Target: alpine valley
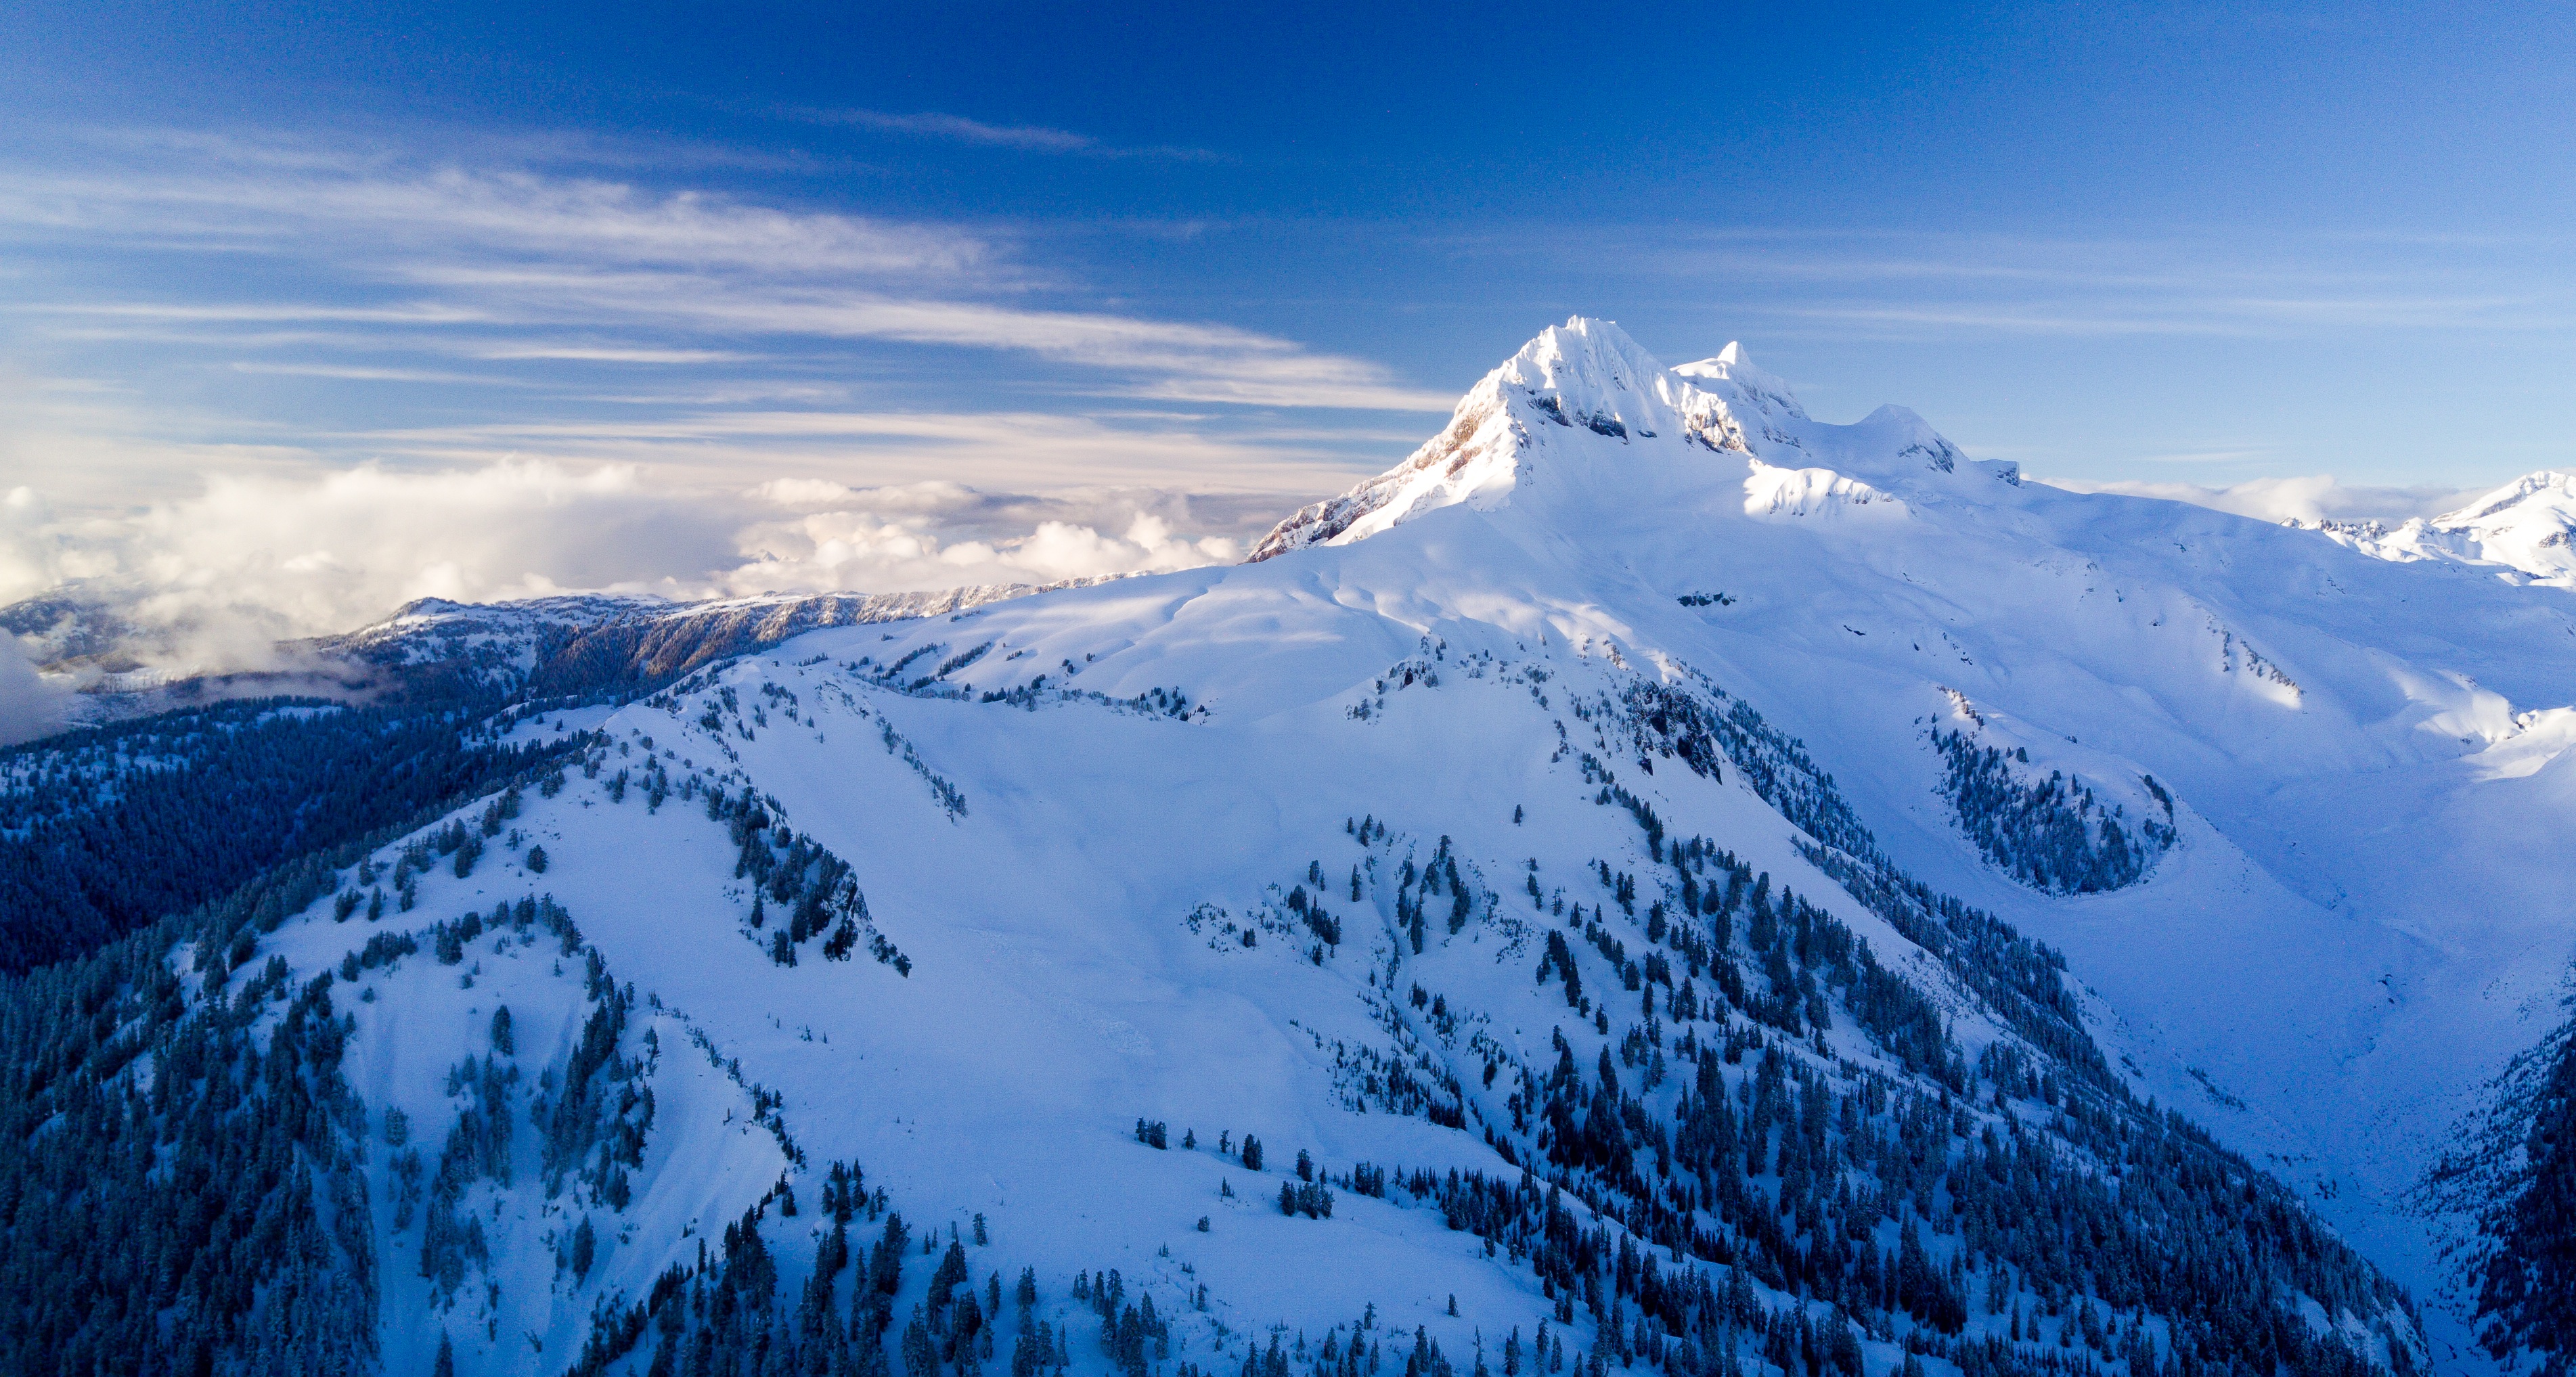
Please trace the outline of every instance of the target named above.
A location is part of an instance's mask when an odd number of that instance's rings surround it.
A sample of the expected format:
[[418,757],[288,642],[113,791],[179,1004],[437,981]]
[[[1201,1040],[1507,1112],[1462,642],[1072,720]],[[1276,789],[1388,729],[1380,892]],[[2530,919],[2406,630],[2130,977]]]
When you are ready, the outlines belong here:
[[[319,669],[290,685],[136,686],[92,725],[1,753],[0,1368],[21,1373],[592,1373],[950,1377],[1645,1377],[2565,1372],[2576,1353],[2576,1069],[2565,1002],[2576,941],[2576,626],[2565,475],[2535,474],[2452,519],[2321,531],[2025,482],[1895,407],[1828,425],[1738,351],[1668,369],[1604,321],[1544,331],[1464,396],[1449,424],[1396,469],[1284,519],[1245,564],[1055,588],[686,606],[601,596],[485,608],[434,603],[306,651]],[[59,658],[100,653],[104,612],[60,599],[5,614]]]

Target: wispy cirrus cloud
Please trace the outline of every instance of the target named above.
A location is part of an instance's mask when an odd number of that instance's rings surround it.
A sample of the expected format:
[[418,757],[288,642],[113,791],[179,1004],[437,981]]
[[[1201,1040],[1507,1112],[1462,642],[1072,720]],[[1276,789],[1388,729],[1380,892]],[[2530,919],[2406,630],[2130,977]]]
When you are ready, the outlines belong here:
[[426,426],[358,429],[328,437],[338,446],[435,463],[486,462],[523,454],[653,468],[690,482],[716,482],[724,474],[763,472],[798,481],[847,481],[847,475],[864,474],[876,485],[949,480],[968,473],[979,483],[1028,490],[1099,485],[1258,495],[1276,515],[1297,505],[1300,495],[1347,486],[1353,471],[1322,434],[1301,441],[1295,432],[1230,436],[1191,417],[1154,414],[1101,417],[1030,411],[943,412],[864,409],[814,403],[792,409],[743,404],[600,418],[527,418]]
[[1154,318],[1087,305],[1081,285],[1028,258],[1010,227],[920,223],[762,204],[733,195],[511,166],[474,165],[302,140],[194,135],[94,135],[90,157],[0,160],[0,237],[31,267],[6,286],[25,342],[142,342],[176,356],[191,348],[258,351],[228,363],[280,376],[470,384],[566,382],[562,370],[511,378],[455,375],[453,359],[596,368],[649,365],[842,375],[920,366],[922,346],[1020,359],[1042,370],[1045,391],[1228,406],[1438,412],[1452,402],[1448,393],[1408,387],[1381,365],[1238,327]]
[[1820,305],[1782,310],[1783,316],[1848,337],[1909,338],[2002,335],[2072,338],[2161,337],[2246,338],[2283,337],[2329,327],[2444,329],[2534,329],[2563,327],[2567,320],[2538,297],[2515,295],[2388,297],[2315,295],[2306,297],[2213,295],[2185,292],[2152,301],[2106,301],[2094,295],[2079,300],[1940,304]]
[[497,360],[545,359],[667,365],[687,365],[743,361],[748,355],[724,350],[667,348],[660,349],[565,343],[539,343],[496,345],[473,350],[473,357]]
[[[83,133],[74,156],[0,153],[0,239],[16,270],[0,281],[0,337],[21,373],[8,384],[0,463],[63,512],[156,509],[227,482],[316,482],[357,463],[454,473],[513,463],[616,467],[676,492],[709,492],[767,478],[876,484],[944,481],[1029,492],[1096,486],[1249,494],[1283,510],[1350,481],[1353,455],[1390,447],[1346,414],[1446,411],[1448,393],[1409,387],[1381,365],[1253,330],[1104,309],[1006,226],[926,223],[762,204],[737,195],[324,140],[145,132]],[[23,597],[46,579],[131,563],[130,544],[54,522],[63,558],[21,565],[2,591]],[[671,555],[668,576],[709,588],[703,561]],[[895,566],[845,561],[829,566],[852,578],[897,578]],[[485,592],[527,586],[494,577],[474,584]],[[1200,529],[1183,543],[1239,534]]]
[[524,386],[528,384],[506,377],[412,368],[390,368],[308,363],[237,362],[230,365],[231,370],[240,373],[362,381],[416,383],[458,383],[482,386]]
[[1143,158],[1201,162],[1221,160],[1215,151],[1200,148],[1168,145],[1117,145],[1073,131],[1043,126],[997,124],[938,112],[894,113],[858,108],[794,107],[781,111],[786,117],[808,123],[855,128],[1029,152],[1109,158]]
[[[2056,236],[1939,230],[1575,226],[1555,236],[1583,246],[1576,259],[1617,263],[1622,273],[1649,273],[1686,293],[1691,283],[1724,284],[1732,319],[1769,337],[1869,341],[2017,339],[2288,339],[2357,331],[2530,332],[2576,328],[2576,297],[2563,268],[2567,239],[2356,234],[2312,230],[2268,235],[2175,228]],[[1514,239],[1462,240],[1469,250],[1510,252]]]
[[0,232],[41,241],[48,231],[91,234],[91,247],[139,253],[247,252],[301,265],[305,272],[423,252],[442,257],[566,258],[592,264],[727,266],[773,272],[904,273],[922,281],[949,282],[986,263],[989,241],[956,227],[772,207],[708,191],[652,188],[632,181],[543,170],[531,165],[426,157],[397,146],[351,146],[291,137],[147,131],[70,131],[49,147],[86,156],[0,161]]

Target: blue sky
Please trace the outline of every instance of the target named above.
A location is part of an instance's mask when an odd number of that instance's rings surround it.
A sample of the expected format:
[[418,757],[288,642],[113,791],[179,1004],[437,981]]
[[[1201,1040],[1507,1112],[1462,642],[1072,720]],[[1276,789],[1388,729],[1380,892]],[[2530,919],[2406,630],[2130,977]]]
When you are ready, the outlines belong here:
[[[1971,451],[2070,482],[2205,486],[2328,473],[2327,509],[2397,513],[2567,459],[2576,280],[2569,267],[2576,25],[2567,12],[2470,6],[1478,7],[872,6],[20,5],[0,16],[0,491],[0,595],[75,579],[222,582],[298,626],[429,588],[479,596],[599,583],[738,592],[755,582],[913,585],[1191,561],[1412,448],[1455,395],[1539,328],[1576,311],[1615,319],[1670,362],[1741,340],[1828,420],[1904,402]],[[473,529],[484,502],[540,513],[512,537],[539,555],[476,550],[473,531],[386,531],[445,502]],[[358,533],[302,549],[293,523],[327,519]],[[300,579],[345,576],[359,592],[325,599]],[[568,522],[622,533],[609,545],[563,535]]]

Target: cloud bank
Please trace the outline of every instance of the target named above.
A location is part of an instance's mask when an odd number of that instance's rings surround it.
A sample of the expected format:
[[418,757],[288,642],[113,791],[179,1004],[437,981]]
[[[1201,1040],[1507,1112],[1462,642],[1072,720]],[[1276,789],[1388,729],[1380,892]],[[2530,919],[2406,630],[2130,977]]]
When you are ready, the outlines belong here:
[[42,676],[16,638],[0,634],[0,746],[12,745],[51,733],[62,725],[68,685]]
[[[584,590],[647,593],[681,600],[774,593],[907,591],[1173,570],[1240,560],[1252,536],[1304,498],[1294,493],[1178,493],[1150,486],[1105,486],[1049,492],[991,491],[941,479],[862,487],[811,477],[777,477],[750,487],[672,483],[635,464],[512,459],[415,471],[370,464],[320,475],[240,473],[210,476],[197,493],[120,513],[57,515],[28,487],[0,497],[0,605],[62,592],[112,613],[126,625],[110,656],[59,641],[32,644],[41,661],[87,657],[93,669],[134,663],[166,675],[283,667],[277,642],[352,630],[422,596],[479,603]],[[2469,495],[2445,489],[2354,486],[2323,476],[2260,479],[2224,487],[2165,482],[2046,480],[2066,489],[2183,501],[2262,520],[2398,519],[2448,510]],[[0,657],[0,682],[15,702],[0,709],[0,724],[42,719],[52,690],[36,681],[22,658]]]
[[[747,490],[660,484],[632,465],[577,467],[553,460],[515,460],[417,473],[367,465],[314,478],[234,475],[210,478],[198,494],[111,516],[50,517],[31,490],[16,489],[0,510],[0,604],[63,591],[126,622],[111,663],[138,662],[165,675],[281,667],[275,642],[354,629],[422,596],[477,603],[581,590],[641,592],[679,599],[824,591],[900,591],[1178,569],[1240,559],[1244,535],[1287,504],[1237,495],[1195,497],[1147,489],[1084,489],[1042,495],[986,492],[948,481],[860,489],[815,479],[778,479]],[[55,661],[84,647],[50,643],[38,652]]]
[[2380,520],[2392,523],[2449,512],[2488,489],[2487,485],[2463,490],[2446,485],[2378,486],[2345,484],[2328,474],[2297,477],[2265,477],[2220,487],[2183,482],[2130,480],[2100,481],[2049,477],[2036,480],[2073,492],[2118,494],[2183,502],[2267,521]]

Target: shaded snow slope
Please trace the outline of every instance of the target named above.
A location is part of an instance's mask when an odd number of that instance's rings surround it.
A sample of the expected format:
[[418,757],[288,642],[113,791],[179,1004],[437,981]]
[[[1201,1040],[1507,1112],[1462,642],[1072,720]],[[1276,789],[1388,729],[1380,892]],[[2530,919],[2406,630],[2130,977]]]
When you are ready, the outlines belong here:
[[[1962,1134],[2049,1122],[2037,1086],[2004,1088],[1999,1056],[2039,1055],[1945,964],[1821,874],[1747,769],[1770,771],[1774,798],[1809,800],[1817,832],[1865,847],[1772,737],[1712,759],[1619,705],[1668,681],[1631,628],[1559,608],[1518,627],[1453,618],[1426,630],[1351,604],[1394,545],[1374,541],[1341,554],[1350,583],[1289,562],[1097,589],[1010,626],[984,612],[909,627],[827,630],[604,717],[592,762],[551,796],[527,795],[465,876],[442,854],[409,881],[415,904],[364,918],[353,897],[390,883],[401,849],[259,945],[304,978],[336,968],[356,1019],[348,1075],[376,1112],[405,1109],[432,1176],[477,1092],[447,1075],[459,1057],[498,1057],[486,1030],[501,1004],[513,1009],[511,1180],[474,1178],[461,1195],[489,1251],[454,1292],[416,1274],[431,1206],[397,1228],[380,1212],[388,1352],[420,1356],[446,1334],[468,1372],[550,1367],[746,1210],[801,1196],[806,1213],[769,1221],[786,1271],[811,1265],[826,1165],[855,1159],[916,1229],[990,1227],[974,1275],[1037,1268],[1049,1320],[1078,1318],[1066,1278],[1109,1267],[1175,1314],[1172,1359],[1230,1371],[1278,1325],[1315,1339],[1370,1312],[1398,1342],[1419,1325],[1459,1357],[1555,1318],[1580,1351],[1614,1340],[1422,1202],[1372,1199],[1344,1184],[1329,1221],[1282,1215],[1275,1197],[1300,1152],[1338,1179],[1371,1165],[1512,1179],[1547,1133],[1529,1099],[1561,1052],[1586,1080],[1600,1064],[1659,1116],[1688,1101],[1683,1042],[1747,1036],[1755,1052],[1712,1072],[1748,1104],[1762,1041],[1839,1079],[1933,1089],[1850,1006],[1806,1035],[1689,1013],[1678,972],[1632,989],[1608,946],[1643,964],[1684,960],[1646,935],[1674,903],[1670,840],[1717,838],[1770,895],[1800,894],[1865,941],[2002,1096],[1964,1116]],[[633,1025],[621,1045],[655,1104],[625,1210],[580,1180],[551,1190],[536,1139],[602,988],[631,991]],[[751,787],[773,825],[850,862],[864,902],[831,910],[866,926],[834,961],[825,938],[789,939],[790,913],[710,814]],[[2322,1308],[2368,1351],[2413,1326],[2368,1290]],[[459,921],[544,894],[578,930],[498,917],[467,934]],[[418,949],[379,968],[346,956],[390,932],[417,932]],[[1578,1010],[1540,958],[1569,942],[1587,994]],[[587,1277],[562,1261],[584,1215],[602,1238]],[[1251,1132],[1269,1147],[1262,1171],[1209,1148]],[[372,1198],[404,1196],[400,1156],[370,1164]],[[1225,624],[1276,648],[1270,659],[1226,651]],[[1048,684],[984,702],[1019,674],[1053,665]],[[1871,1339],[1869,1371],[1894,1372],[1902,1352]],[[1138,1119],[1168,1124],[1167,1151],[1135,1140]],[[1669,683],[1698,702],[1724,701],[1686,673]],[[1902,1231],[1893,1219],[1870,1232],[1892,1254]],[[1972,1332],[2001,1335],[2005,1319],[1979,1311]],[[1441,895],[1414,882],[1447,863]]]

